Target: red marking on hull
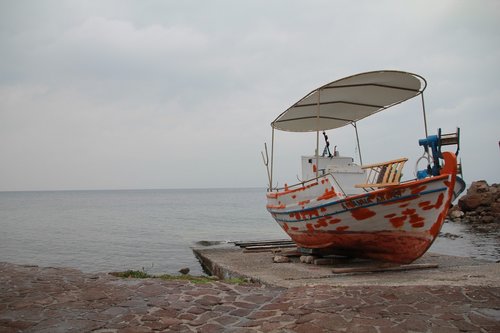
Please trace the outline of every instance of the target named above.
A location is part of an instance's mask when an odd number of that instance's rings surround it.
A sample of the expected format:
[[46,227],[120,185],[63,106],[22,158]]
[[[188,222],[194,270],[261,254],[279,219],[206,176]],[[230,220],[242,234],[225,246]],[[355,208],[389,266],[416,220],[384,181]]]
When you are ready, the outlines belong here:
[[311,209],[313,210],[308,210],[299,212],[300,215],[302,219],[310,219],[315,216],[316,217],[320,216],[319,215],[319,213],[317,209]]
[[443,203],[444,198],[444,194],[443,193],[439,193],[441,194],[438,197],[438,199],[435,205],[434,204],[434,208],[439,209]]
[[392,213],[387,215],[383,216],[386,218],[391,218],[396,216],[396,214]]
[[422,202],[421,202],[417,205],[422,208],[427,207],[432,203],[429,201],[424,201]]
[[410,203],[404,203],[406,204],[402,204],[398,207],[402,208],[406,208],[409,204]]
[[412,225],[415,224],[422,222],[426,221],[425,220],[425,219],[417,214],[412,214],[410,217],[410,222]]
[[[449,194],[446,202],[441,212],[438,217],[436,222],[434,223],[429,232],[434,238],[437,237],[438,234],[447,215],[448,209],[450,205],[453,193],[452,192],[453,187],[454,187],[456,174],[452,174],[452,180],[450,186],[453,185],[448,192],[449,192]],[[444,197],[443,193],[442,192],[438,198],[436,205],[433,206],[437,208],[437,204],[442,205],[442,201]],[[452,154],[448,152],[444,152],[450,154]]]
[[372,217],[376,215],[376,212],[373,211],[367,208],[358,208],[351,211],[351,215],[357,220],[364,220]]
[[410,215],[415,214],[416,210],[414,209],[407,209],[402,212],[405,215]]
[[321,212],[325,212],[328,210],[324,207],[321,207],[320,210]]
[[419,206],[424,210],[438,209],[442,206],[444,199],[444,193],[440,193],[435,204],[433,204],[429,201],[426,201],[419,203]]
[[284,223],[283,226],[284,231],[287,232],[289,229],[289,227],[287,223]]
[[312,166],[312,168],[314,173],[318,172],[317,171],[317,167],[314,163]]
[[319,220],[318,218],[318,223],[314,225],[317,228],[323,227],[327,227],[328,225],[328,224],[325,218],[320,218]]
[[398,197],[402,195],[402,190],[400,189],[385,189],[387,190],[382,190],[382,191],[376,194],[377,201],[387,201]]
[[336,224],[341,222],[341,219],[334,218],[330,220],[329,223],[330,224]]
[[344,205],[348,208],[354,208],[355,206],[354,202],[352,200],[346,199],[344,204],[346,204]]
[[389,220],[391,223],[395,228],[399,228],[403,226],[404,224],[404,222],[407,218],[407,216],[402,216],[400,217],[394,217]]
[[331,190],[325,189],[325,193],[317,198],[318,201],[323,200],[327,200],[336,197],[337,195],[333,187],[332,186]]
[[306,225],[307,229],[310,233],[314,233],[314,228],[312,224],[308,223]]
[[291,230],[293,231],[297,231],[300,229],[297,227],[291,227]]
[[299,207],[300,206],[303,206],[311,202],[309,201],[311,200],[306,200],[298,202]]
[[441,229],[441,224],[440,217],[438,217],[438,219],[432,226],[429,231],[430,234],[434,237],[436,237]]
[[293,198],[291,199],[296,199],[297,196],[295,195],[290,196]]
[[340,226],[335,229],[340,232],[345,231],[349,229],[349,226]]
[[415,195],[416,194],[418,194],[427,188],[427,186],[425,185],[420,185],[422,186],[418,186],[411,189],[411,193]]
[[270,205],[266,205],[266,208],[271,209],[282,209],[286,208],[286,205],[282,204],[276,205],[268,204]]

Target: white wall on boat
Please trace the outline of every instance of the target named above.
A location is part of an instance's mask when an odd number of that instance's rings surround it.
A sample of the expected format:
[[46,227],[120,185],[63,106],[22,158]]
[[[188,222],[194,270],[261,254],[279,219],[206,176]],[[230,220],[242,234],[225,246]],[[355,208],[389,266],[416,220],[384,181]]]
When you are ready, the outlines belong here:
[[[363,190],[355,187],[355,185],[365,183],[366,175],[359,165],[355,164],[353,158],[337,156],[328,157],[318,156],[318,176],[330,173],[334,179],[333,183],[337,191],[339,190],[347,195],[363,193]],[[302,168],[302,180],[305,181],[316,177],[315,167],[316,163],[316,156],[302,156],[301,160]]]

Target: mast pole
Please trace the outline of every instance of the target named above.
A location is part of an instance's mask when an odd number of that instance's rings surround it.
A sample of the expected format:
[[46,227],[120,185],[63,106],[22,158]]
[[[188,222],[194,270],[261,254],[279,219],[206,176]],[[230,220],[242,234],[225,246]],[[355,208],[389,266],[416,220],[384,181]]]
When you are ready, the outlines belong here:
[[272,192],[273,188],[273,169],[274,151],[274,135],[275,129],[273,125],[274,124],[271,124],[272,128],[272,135],[271,154],[271,158],[270,177],[270,182],[269,191]]
[[424,124],[425,132],[425,136],[427,139],[428,135],[428,130],[427,125],[426,114],[424,98],[423,91],[421,94],[422,105],[423,113]]
[[354,126],[356,135],[357,144],[359,157],[360,159],[360,164],[363,165],[362,158],[362,156],[360,146],[359,137],[356,122],[353,122],[352,125]]

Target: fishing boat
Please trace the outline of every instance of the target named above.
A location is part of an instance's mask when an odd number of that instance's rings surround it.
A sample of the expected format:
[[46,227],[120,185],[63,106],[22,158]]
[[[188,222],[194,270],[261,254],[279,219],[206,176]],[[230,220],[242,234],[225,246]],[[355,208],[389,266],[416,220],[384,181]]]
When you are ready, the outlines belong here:
[[[371,259],[402,264],[409,264],[424,254],[436,238],[444,222],[451,203],[465,188],[458,161],[460,129],[446,135],[439,129],[437,135],[428,135],[423,92],[427,85],[426,80],[418,75],[402,71],[384,70],[362,73],[337,80],[315,89],[283,112],[271,123],[272,131],[271,158],[266,146],[262,156],[268,172],[267,209],[281,227],[304,253],[331,254]],[[357,124],[360,120],[413,98],[421,95],[425,137],[417,142],[423,148],[423,155],[417,162],[417,167],[424,160],[423,170],[415,170],[415,179],[402,180],[403,169],[408,159],[404,158],[364,165],[362,159]],[[316,132],[316,154],[301,157],[302,176],[295,185],[273,186],[273,162],[276,130],[292,132]],[[359,164],[351,157],[341,156],[335,148],[332,154],[326,131],[342,127],[352,125],[355,129]],[[320,132],[326,141],[323,153],[319,154]]]

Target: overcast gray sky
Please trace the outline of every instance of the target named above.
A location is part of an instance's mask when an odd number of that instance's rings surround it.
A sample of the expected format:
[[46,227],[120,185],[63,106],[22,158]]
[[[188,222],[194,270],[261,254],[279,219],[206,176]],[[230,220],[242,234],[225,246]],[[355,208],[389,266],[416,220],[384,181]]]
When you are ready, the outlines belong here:
[[[264,141],[270,142],[270,122],[281,112],[316,87],[351,74],[380,69],[397,69],[421,74],[428,82],[425,98],[430,132],[442,127],[446,133],[460,126],[462,131],[461,155],[466,182],[485,178],[490,183],[500,181],[500,1],[202,1],[49,1],[0,1],[0,190],[246,187],[266,186],[267,178],[260,154]],[[415,160],[423,153],[417,142],[424,134],[420,110],[420,99],[416,99],[360,122],[359,127],[364,163],[372,163],[406,156],[411,159],[404,170],[407,176],[413,174]],[[292,181],[299,172],[300,154],[314,154],[315,136],[278,132],[276,168],[279,183]],[[355,155],[354,133],[351,127],[328,133],[342,155]]]

